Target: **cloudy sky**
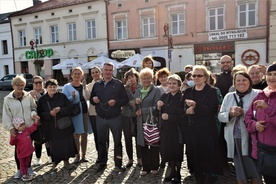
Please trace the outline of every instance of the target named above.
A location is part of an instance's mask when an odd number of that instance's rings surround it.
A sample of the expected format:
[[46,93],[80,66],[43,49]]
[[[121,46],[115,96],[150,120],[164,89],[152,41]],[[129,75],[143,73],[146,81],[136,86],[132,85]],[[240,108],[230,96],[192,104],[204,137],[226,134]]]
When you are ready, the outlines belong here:
[[[0,14],[9,12],[18,11],[29,7],[33,5],[33,0],[0,0]],[[43,2],[48,1],[46,0],[40,0]]]

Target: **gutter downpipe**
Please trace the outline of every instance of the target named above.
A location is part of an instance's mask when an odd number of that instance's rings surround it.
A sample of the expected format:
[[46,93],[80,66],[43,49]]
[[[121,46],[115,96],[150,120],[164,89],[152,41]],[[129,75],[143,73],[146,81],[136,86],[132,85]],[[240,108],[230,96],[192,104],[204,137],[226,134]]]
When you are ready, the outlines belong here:
[[108,10],[109,0],[105,0],[106,15],[106,23],[107,37],[107,48],[108,56],[110,59],[109,52],[110,47],[109,40],[109,25],[108,27],[109,23],[108,25],[109,20],[108,15]]
[[12,45],[12,49],[13,63],[13,73],[15,73],[15,62],[14,47],[14,41],[13,32],[12,25],[12,21],[9,15],[9,18],[10,22],[9,20],[10,25],[11,35]]
[[266,63],[268,66],[269,62],[269,49],[270,33],[270,0],[267,0],[267,15],[266,30]]

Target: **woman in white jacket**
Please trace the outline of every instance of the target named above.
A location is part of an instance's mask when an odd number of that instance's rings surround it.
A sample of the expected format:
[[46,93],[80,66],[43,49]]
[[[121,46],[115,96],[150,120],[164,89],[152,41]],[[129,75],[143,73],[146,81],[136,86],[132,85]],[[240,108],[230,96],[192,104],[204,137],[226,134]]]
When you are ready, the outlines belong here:
[[[27,92],[24,89],[26,85],[26,80],[24,77],[20,76],[16,76],[12,81],[12,86],[14,90],[10,93],[4,98],[3,109],[3,113],[2,117],[3,127],[10,132],[11,135],[16,135],[17,133],[16,129],[13,127],[12,120],[16,117],[21,118],[24,120],[26,127],[29,127],[33,125],[35,117],[36,118],[40,119],[37,115],[36,108],[37,106],[33,97]],[[14,178],[19,178],[21,177],[19,161],[17,157],[17,154],[15,150],[15,155],[14,155],[18,171],[15,173]],[[31,159],[30,162],[28,172],[28,174],[33,175],[35,175],[30,166],[31,164]],[[16,147],[15,145],[15,149],[16,151]]]
[[260,179],[255,166],[251,159],[248,157],[248,153],[249,137],[244,121],[244,115],[248,109],[252,102],[259,92],[258,90],[252,89],[252,81],[249,75],[246,72],[240,71],[234,75],[233,81],[236,91],[228,93],[224,98],[218,117],[219,121],[226,124],[224,132],[224,136],[227,144],[227,154],[228,158],[233,158],[236,170],[236,176],[238,184],[246,184],[248,179],[251,178],[252,183],[259,183]]

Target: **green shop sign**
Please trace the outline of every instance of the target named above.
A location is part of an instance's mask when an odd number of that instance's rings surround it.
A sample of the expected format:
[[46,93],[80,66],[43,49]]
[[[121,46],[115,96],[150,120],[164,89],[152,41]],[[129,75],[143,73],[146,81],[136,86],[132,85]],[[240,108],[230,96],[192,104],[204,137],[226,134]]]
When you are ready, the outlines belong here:
[[25,52],[25,58],[28,59],[32,59],[43,58],[47,56],[47,57],[51,57],[53,54],[53,49],[42,49],[40,50],[35,50],[37,51],[32,50],[28,51]]

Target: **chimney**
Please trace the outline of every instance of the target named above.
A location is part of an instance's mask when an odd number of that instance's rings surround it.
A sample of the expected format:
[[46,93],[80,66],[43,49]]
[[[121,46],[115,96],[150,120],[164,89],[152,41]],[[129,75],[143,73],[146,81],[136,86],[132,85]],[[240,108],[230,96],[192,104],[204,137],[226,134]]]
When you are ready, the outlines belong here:
[[33,6],[40,4],[42,2],[39,0],[33,0]]

